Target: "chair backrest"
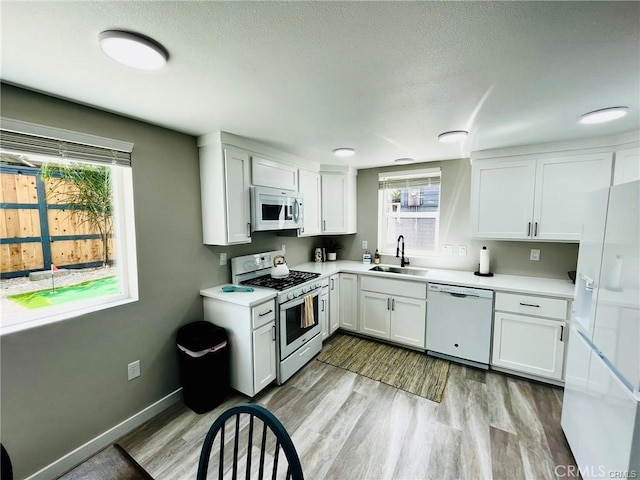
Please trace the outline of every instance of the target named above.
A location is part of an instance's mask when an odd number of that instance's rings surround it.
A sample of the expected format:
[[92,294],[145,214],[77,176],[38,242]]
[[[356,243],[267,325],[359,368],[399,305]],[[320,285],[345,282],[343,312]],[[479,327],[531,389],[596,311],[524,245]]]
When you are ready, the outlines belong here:
[[0,443],[0,480],[13,480],[13,471],[11,461],[7,451],[4,446]]
[[[229,472],[233,480],[238,478],[238,471],[244,469],[244,473],[239,477],[248,480],[252,478],[263,479],[266,471],[269,479],[283,478],[294,480],[304,480],[301,464],[293,442],[281,422],[265,408],[256,404],[245,404],[230,408],[219,416],[210,428],[202,447],[196,480],[206,480],[210,461],[217,463],[218,479],[229,478]],[[215,444],[219,451],[218,455],[210,455]],[[254,443],[254,432],[258,441]],[[284,452],[284,459],[279,452]],[[225,451],[231,454],[225,456]]]

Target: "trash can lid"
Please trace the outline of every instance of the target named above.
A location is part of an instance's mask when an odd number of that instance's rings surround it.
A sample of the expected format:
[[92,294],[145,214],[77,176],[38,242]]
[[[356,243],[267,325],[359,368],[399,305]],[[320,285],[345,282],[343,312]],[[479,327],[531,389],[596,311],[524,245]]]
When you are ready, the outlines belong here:
[[187,349],[193,351],[199,351],[207,349],[227,340],[226,330],[206,321],[197,321],[185,325],[178,330],[176,342]]

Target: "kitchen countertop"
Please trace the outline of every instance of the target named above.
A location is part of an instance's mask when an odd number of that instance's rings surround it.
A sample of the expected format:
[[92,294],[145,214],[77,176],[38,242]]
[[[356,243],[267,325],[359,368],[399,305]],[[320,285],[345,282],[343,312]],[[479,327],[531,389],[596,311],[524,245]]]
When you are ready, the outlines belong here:
[[376,265],[370,264],[365,264],[355,261],[339,260],[334,262],[309,262],[297,265],[291,269],[320,273],[322,277],[339,272],[361,274],[366,274],[413,281],[449,284],[509,292],[540,295],[573,299],[575,285],[569,280],[514,275],[496,274],[492,277],[484,277],[476,276],[472,272],[414,267],[410,267],[428,271],[427,275],[418,277],[411,275],[381,272],[372,272],[368,271]]
[[224,284],[218,286],[200,290],[201,296],[225,301],[248,307],[252,307],[274,298],[277,296],[277,291],[268,288],[254,287],[254,292],[223,292],[221,287],[228,286],[232,286],[232,284]]
[[[298,270],[317,273],[324,277],[340,272],[346,273],[363,274],[427,283],[438,283],[488,289],[499,291],[556,297],[572,299],[574,294],[574,285],[570,280],[554,279],[538,277],[496,274],[492,277],[479,277],[470,272],[462,271],[413,267],[408,267],[427,270],[427,276],[419,276],[382,272],[372,272],[368,271],[375,265],[347,260],[340,260],[332,262],[309,262],[290,267],[294,270]],[[277,291],[266,288],[254,287],[254,292],[222,292],[222,287],[232,284],[225,284],[201,290],[200,294],[205,297],[221,300],[248,307],[254,306],[276,297]]]

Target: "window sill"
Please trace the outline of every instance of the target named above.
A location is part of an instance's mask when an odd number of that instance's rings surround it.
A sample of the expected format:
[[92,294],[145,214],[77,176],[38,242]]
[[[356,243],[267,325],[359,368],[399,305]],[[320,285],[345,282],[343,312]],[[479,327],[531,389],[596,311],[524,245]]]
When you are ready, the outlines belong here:
[[64,306],[57,308],[47,308],[46,316],[39,312],[35,312],[24,315],[2,317],[0,328],[0,336],[3,336],[20,332],[30,329],[59,322],[91,313],[138,301],[138,296],[127,296],[119,295],[106,298],[100,303],[93,302],[89,305],[84,305]]

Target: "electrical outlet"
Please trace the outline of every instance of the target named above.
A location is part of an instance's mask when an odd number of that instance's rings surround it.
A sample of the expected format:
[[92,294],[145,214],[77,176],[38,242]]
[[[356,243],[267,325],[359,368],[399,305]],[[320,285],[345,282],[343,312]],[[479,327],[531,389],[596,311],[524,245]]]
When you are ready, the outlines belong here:
[[362,243],[362,249],[364,250],[368,249],[368,242],[367,240],[363,240]]
[[540,259],[540,250],[538,249],[531,249],[530,254],[530,260],[533,261],[539,261]]
[[467,246],[465,245],[459,245],[458,248],[458,255],[461,256],[467,256]]
[[453,254],[453,245],[442,245],[442,254],[445,256],[452,256]]
[[227,253],[225,252],[221,252],[220,255],[220,262],[219,262],[221,266],[222,266],[227,264]]
[[141,373],[140,368],[140,359],[128,364],[128,379],[129,381],[140,376]]

